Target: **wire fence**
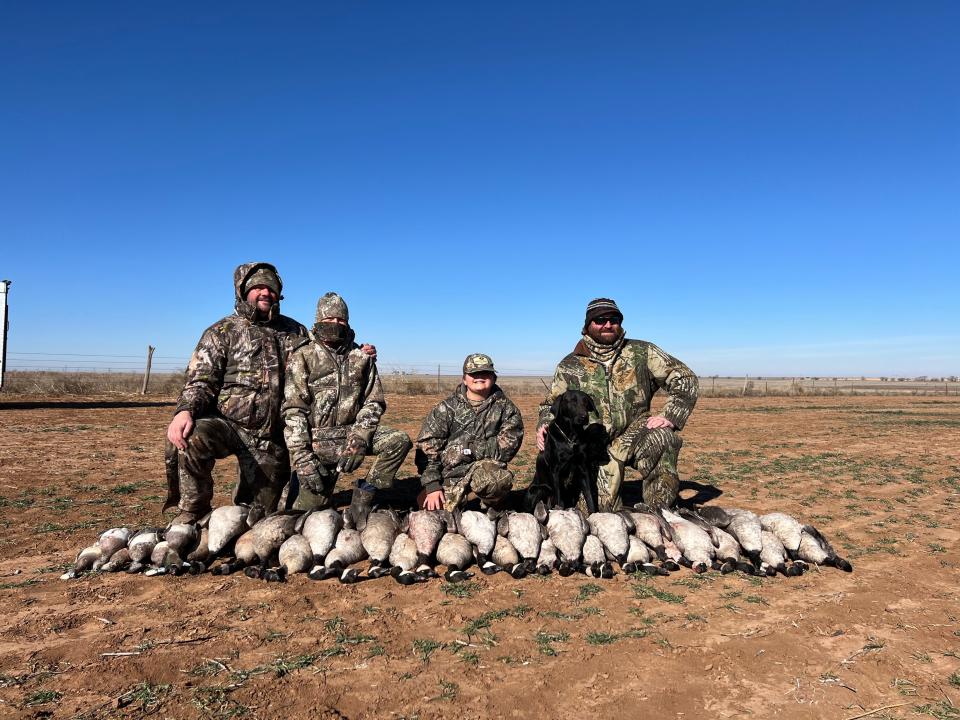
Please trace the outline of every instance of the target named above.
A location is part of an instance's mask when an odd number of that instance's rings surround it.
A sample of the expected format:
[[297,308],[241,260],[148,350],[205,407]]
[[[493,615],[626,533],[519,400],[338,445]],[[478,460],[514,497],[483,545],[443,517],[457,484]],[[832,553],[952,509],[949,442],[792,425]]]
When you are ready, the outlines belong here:
[[[148,355],[33,352],[18,351],[7,354],[7,371],[3,389],[5,393],[61,394],[118,393],[141,391]],[[924,377],[742,376],[715,376],[699,377],[701,396],[732,397],[827,395],[928,395],[953,396],[960,393],[960,377]],[[413,395],[450,393],[460,381],[461,365],[456,363],[416,362],[396,362],[380,359],[377,363],[386,392]],[[498,367],[498,383],[511,395],[542,395],[550,385],[552,369],[509,367]],[[151,355],[150,394],[176,394],[182,386],[189,356],[167,355]]]

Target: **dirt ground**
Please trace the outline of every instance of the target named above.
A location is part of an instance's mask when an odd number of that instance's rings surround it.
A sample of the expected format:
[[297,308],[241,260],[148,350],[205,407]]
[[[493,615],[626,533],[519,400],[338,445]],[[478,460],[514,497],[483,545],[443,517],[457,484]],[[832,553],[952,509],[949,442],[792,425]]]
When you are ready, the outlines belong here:
[[[710,398],[702,400],[687,426],[681,464],[686,496],[722,493],[712,503],[792,513],[820,527],[855,565],[852,575],[828,568],[796,578],[764,578],[683,571],[655,580],[618,575],[615,579],[478,577],[464,587],[432,582],[404,588],[388,578],[347,586],[295,577],[285,584],[268,584],[241,576],[149,577],[120,574],[58,580],[76,553],[109,526],[162,525],[162,436],[172,408],[168,401],[0,397],[0,717],[420,718],[603,717],[960,718],[960,620],[957,511],[960,498],[960,399],[920,397]],[[435,397],[391,397],[385,423],[414,434]],[[224,461],[217,470],[217,503],[227,502],[236,466]],[[516,468],[522,482],[533,473],[534,444],[528,436]],[[409,461],[391,499],[399,502],[417,487]],[[529,428],[534,424],[536,397],[516,398]]]

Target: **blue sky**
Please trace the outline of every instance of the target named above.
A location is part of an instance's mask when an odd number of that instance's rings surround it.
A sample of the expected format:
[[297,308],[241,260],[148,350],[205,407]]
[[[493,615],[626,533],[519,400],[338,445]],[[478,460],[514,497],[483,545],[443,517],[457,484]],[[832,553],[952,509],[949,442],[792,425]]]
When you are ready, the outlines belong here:
[[11,279],[10,365],[32,352],[139,356],[148,342],[172,362],[189,354],[204,327],[232,310],[232,268],[260,258],[278,264],[285,283],[284,312],[310,325],[317,296],[332,288],[347,297],[359,338],[377,342],[381,365],[458,366],[467,352],[488,351],[503,371],[549,371],[577,340],[586,301],[601,294],[621,303],[629,336],[654,341],[702,374],[869,375],[955,375],[960,369],[957,285],[960,189],[959,5],[947,2],[433,3],[103,3],[8,3],[0,13],[0,168],[0,277]]

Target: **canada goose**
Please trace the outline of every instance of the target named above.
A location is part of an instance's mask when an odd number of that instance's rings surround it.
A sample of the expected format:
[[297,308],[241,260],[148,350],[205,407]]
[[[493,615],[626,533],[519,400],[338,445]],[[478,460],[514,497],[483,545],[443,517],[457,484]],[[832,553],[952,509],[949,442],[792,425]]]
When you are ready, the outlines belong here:
[[309,576],[313,579],[327,579],[339,575],[340,582],[348,584],[357,582],[360,578],[358,569],[349,566],[366,558],[367,554],[361,540],[361,533],[354,529],[343,527],[339,533],[334,547],[326,556],[322,572],[319,577],[314,577],[316,567],[310,571]]
[[454,532],[448,532],[441,539],[435,552],[438,563],[448,567],[443,579],[451,583],[460,582],[473,577],[473,573],[465,572],[473,560],[473,549],[469,541],[461,534]]
[[567,577],[580,568],[581,553],[587,534],[587,525],[580,512],[575,510],[550,509],[546,525],[549,535],[560,556],[560,563],[557,569],[561,576]]
[[788,553],[797,551],[801,541],[802,526],[796,519],[789,515],[781,512],[772,512],[759,517],[762,529],[773,533],[780,541]]
[[792,555],[795,559],[814,563],[818,565],[830,565],[838,568],[846,572],[852,572],[853,568],[850,562],[836,554],[834,549],[823,534],[810,524],[802,527],[801,540],[797,551]]
[[605,551],[609,558],[617,561],[621,566],[626,562],[629,549],[629,535],[627,523],[620,513],[598,512],[587,516],[587,522],[591,533],[599,539]]
[[454,515],[456,526],[461,534],[474,546],[477,564],[483,574],[491,576],[501,569],[489,558],[495,546],[497,534],[496,524],[484,513],[473,511],[463,511]]
[[436,573],[431,566],[431,559],[441,538],[448,529],[445,520],[438,512],[422,510],[410,513],[407,519],[408,523],[407,532],[416,543],[419,555],[417,573],[426,577],[437,577]]
[[390,510],[375,510],[368,515],[366,524],[360,535],[363,546],[372,561],[367,573],[369,577],[376,578],[390,573],[389,556],[400,527],[400,523],[396,513]]
[[415,572],[419,555],[416,543],[406,532],[400,532],[396,537],[390,552],[389,561],[392,567],[391,574],[400,584],[407,585],[426,580]]
[[520,556],[513,544],[505,537],[498,534],[495,540],[495,545],[490,559],[498,566],[508,571],[511,576],[517,579],[521,579],[527,575],[527,569],[521,562]]
[[583,562],[582,568],[585,574],[597,578],[603,578],[607,579],[612,578],[614,574],[612,566],[606,559],[603,544],[597,536],[592,534],[588,534],[585,539],[582,550]]
[[663,508],[660,513],[671,525],[674,537],[674,541],[691,568],[698,573],[706,572],[712,566],[715,556],[715,548],[712,539],[708,533],[699,526],[668,510]]
[[92,570],[95,564],[102,561],[105,562],[102,548],[96,544],[81,550],[78,554],[73,567],[61,576],[62,580],[73,579],[87,572]]
[[520,556],[528,573],[534,573],[542,542],[547,536],[546,529],[532,513],[509,512],[500,517],[497,525],[499,533],[507,537]]

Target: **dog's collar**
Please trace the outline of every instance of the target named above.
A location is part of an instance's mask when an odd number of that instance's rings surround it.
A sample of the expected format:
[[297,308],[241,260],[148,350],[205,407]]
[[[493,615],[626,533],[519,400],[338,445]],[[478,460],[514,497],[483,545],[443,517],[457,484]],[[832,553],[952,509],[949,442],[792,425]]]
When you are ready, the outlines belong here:
[[573,444],[573,442],[556,422],[552,422],[550,426],[554,429],[559,433],[566,443]]

